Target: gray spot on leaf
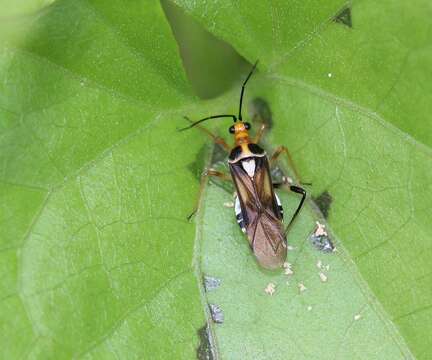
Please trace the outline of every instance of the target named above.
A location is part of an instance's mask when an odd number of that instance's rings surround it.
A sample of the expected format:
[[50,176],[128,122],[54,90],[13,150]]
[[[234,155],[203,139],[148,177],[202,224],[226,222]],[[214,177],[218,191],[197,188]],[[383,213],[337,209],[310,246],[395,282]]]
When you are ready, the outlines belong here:
[[198,337],[199,335],[200,342],[197,349],[197,359],[200,360],[212,360],[216,359],[213,342],[212,335],[208,324],[206,324],[198,330]]
[[210,313],[212,318],[215,323],[219,323],[220,324],[224,322],[224,315],[222,310],[218,305],[214,304],[209,304]]
[[217,278],[209,276],[204,276],[203,282],[205,291],[207,292],[212,291],[216,289],[220,286],[221,282],[221,280]]

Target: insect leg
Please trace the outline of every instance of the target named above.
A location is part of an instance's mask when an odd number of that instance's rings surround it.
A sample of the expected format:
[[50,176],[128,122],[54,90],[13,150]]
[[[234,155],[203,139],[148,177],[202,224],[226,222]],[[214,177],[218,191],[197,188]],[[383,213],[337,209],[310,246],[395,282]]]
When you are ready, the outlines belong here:
[[211,176],[220,178],[221,180],[228,181],[232,181],[232,178],[228,175],[225,173],[213,169],[209,169],[205,171],[203,175],[206,176]]
[[290,228],[293,222],[299,213],[303,205],[306,198],[306,192],[303,188],[293,185],[289,186],[290,190],[294,192],[302,195],[301,201],[300,202],[296,210],[287,226],[285,230],[285,235],[286,235]]
[[245,87],[247,83],[254,71],[258,63],[258,59],[253,66],[251,70],[243,83],[241,90],[239,108],[239,114],[238,118],[241,122],[242,120],[242,106],[243,98]]
[[[214,142],[215,143],[220,145],[229,153],[231,149],[231,147],[226,143],[224,139],[214,134],[210,131],[200,125],[195,125],[195,127],[209,136]],[[185,116],[184,118],[191,123],[193,123],[189,118]]]
[[254,139],[254,143],[258,144],[260,141],[263,135],[265,130],[266,130],[267,126],[265,123],[261,123],[261,124],[256,134]]
[[[222,172],[213,169],[209,169],[205,171],[204,171],[201,182],[201,184],[204,184],[207,178],[211,176],[220,178],[221,180],[228,181],[232,181],[232,178],[228,175]],[[189,222],[196,213],[198,208],[198,204],[199,200],[197,200],[197,203],[194,209],[191,213],[191,214],[186,217]]]
[[282,153],[286,154],[289,164],[292,169],[297,180],[301,183],[300,177],[298,172],[293,161],[290,153],[288,149],[284,146],[279,146],[274,152],[269,161],[270,162],[270,166],[273,166],[275,162]]

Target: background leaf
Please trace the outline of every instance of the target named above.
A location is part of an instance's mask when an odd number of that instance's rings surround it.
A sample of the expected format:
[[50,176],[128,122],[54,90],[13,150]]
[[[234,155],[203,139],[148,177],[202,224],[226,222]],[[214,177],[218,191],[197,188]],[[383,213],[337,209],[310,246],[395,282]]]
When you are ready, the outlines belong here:
[[[191,358],[199,341],[195,331],[205,323],[197,285],[191,264],[194,230],[184,217],[192,210],[198,184],[186,166],[195,160],[195,151],[204,141],[199,137],[192,141],[176,133],[172,121],[195,100],[187,83],[169,26],[158,2],[129,4],[79,1],[75,2],[59,1],[43,12],[18,24],[27,36],[4,39],[1,53],[1,180],[1,252],[2,276],[1,345],[3,358],[52,358],[126,356],[144,357],[151,353],[161,358]],[[174,203],[170,195],[177,193]]]

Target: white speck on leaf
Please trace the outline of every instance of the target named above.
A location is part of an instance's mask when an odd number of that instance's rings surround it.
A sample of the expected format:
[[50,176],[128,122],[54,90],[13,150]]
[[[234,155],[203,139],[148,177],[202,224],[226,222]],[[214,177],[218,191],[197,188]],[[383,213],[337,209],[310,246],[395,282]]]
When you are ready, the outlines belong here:
[[312,310],[312,306],[309,305],[307,308],[308,311],[311,311]]
[[274,283],[270,282],[264,290],[265,292],[271,296],[275,293],[276,289],[276,285]]
[[299,283],[298,286],[300,292],[303,292],[307,290],[307,289],[303,283]]
[[223,205],[225,206],[223,207],[232,208],[234,207],[234,203],[232,202],[225,202]]
[[357,314],[354,316],[354,320],[357,321],[360,319],[361,319],[362,315],[361,317],[361,314]]
[[284,271],[285,275],[293,275],[293,273],[292,269],[287,267]]
[[284,262],[283,267],[283,268],[288,269],[286,268],[291,269],[292,268],[292,264],[288,262]]
[[332,73],[328,73],[328,77],[331,78],[332,77]]
[[328,278],[327,277],[324,273],[320,272],[319,275],[320,279],[322,282],[326,282]]
[[322,261],[320,260],[318,260],[316,264],[317,268],[321,269],[322,267]]
[[286,183],[291,184],[289,185],[293,184],[293,179],[291,177],[287,176],[283,176],[282,179],[283,182]]

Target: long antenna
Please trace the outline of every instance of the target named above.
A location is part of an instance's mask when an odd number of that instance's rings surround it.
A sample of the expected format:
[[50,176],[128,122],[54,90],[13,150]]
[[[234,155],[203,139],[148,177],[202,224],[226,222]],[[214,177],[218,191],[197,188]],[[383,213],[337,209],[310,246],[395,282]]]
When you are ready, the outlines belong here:
[[235,115],[222,114],[224,115],[216,115],[207,117],[199,120],[195,122],[192,122],[188,117],[184,116],[184,118],[192,124],[184,128],[179,129],[178,131],[183,131],[191,128],[195,126],[200,123],[210,119],[220,118],[224,118],[228,117],[233,118],[234,122],[238,119],[237,118]]
[[242,114],[241,114],[243,98],[245,87],[248,81],[255,69],[258,63],[258,59],[253,66],[250,72],[244,82],[242,86],[240,97],[239,112],[238,120],[241,121],[242,121]]

